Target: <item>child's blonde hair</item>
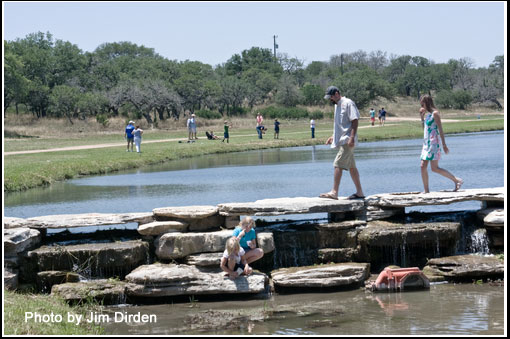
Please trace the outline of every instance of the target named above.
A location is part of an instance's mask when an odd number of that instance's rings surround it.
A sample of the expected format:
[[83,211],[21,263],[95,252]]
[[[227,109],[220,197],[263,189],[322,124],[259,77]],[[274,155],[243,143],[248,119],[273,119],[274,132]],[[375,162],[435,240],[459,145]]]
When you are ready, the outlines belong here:
[[240,250],[240,244],[237,238],[238,237],[232,237],[228,239],[226,243],[226,248],[228,255],[232,255],[234,253],[238,253]]
[[248,217],[250,216],[246,217],[242,220],[240,221],[239,226],[240,227],[244,230],[245,229],[249,226],[252,225],[252,227],[256,227],[255,226],[254,220],[250,217]]

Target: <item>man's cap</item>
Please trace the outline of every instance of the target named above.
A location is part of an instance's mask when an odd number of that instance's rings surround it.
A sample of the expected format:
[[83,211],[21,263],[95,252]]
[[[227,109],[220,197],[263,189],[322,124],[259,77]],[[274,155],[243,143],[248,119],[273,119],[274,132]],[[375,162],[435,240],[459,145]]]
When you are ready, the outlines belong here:
[[129,124],[134,124],[135,122],[131,120],[130,122],[129,120]]
[[335,86],[329,86],[326,91],[326,96],[325,94],[324,99],[329,99],[337,92],[339,92],[339,89]]

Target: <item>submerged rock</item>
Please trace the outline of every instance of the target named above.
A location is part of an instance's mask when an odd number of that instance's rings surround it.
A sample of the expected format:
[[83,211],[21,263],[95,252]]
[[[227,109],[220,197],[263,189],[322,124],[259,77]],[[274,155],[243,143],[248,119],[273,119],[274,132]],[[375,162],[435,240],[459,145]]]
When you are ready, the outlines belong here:
[[316,266],[285,268],[270,272],[275,288],[318,288],[335,287],[351,285],[357,286],[362,284],[370,275],[370,264],[366,263],[342,263],[338,264],[332,264]]
[[158,264],[145,265],[138,268],[126,276],[128,296],[141,297],[162,297],[166,296],[228,294],[260,293],[264,291],[268,280],[265,274],[255,272],[247,277],[243,275],[233,280],[229,279],[220,268],[214,269],[197,268],[196,266],[156,263]]
[[426,266],[423,271],[427,276],[431,276],[433,280],[438,280],[438,277],[443,277],[443,280],[457,280],[462,281],[466,280],[490,278],[495,279],[503,277],[504,273],[504,261],[493,256],[484,256],[467,254],[469,255],[463,255],[438,258],[432,259],[428,261]]

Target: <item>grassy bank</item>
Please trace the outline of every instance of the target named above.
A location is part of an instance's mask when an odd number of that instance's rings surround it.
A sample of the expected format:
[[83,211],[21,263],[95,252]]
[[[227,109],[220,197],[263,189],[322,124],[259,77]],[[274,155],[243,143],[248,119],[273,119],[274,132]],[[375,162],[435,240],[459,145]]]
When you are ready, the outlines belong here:
[[[80,307],[70,307],[63,299],[48,295],[39,295],[19,293],[4,290],[4,335],[97,335],[104,334],[104,329],[96,325],[84,323],[77,325],[67,321],[68,314],[77,314],[82,315],[84,320],[92,310],[94,306]],[[38,321],[36,322],[34,318],[25,320],[27,312],[37,313],[43,315],[54,315],[53,320],[48,322]],[[58,322],[56,315],[62,315],[62,321]]]
[[[87,175],[106,174],[121,170],[151,165],[184,158],[208,154],[234,152],[250,150],[323,144],[332,131],[332,121],[322,121],[317,125],[316,139],[311,139],[308,123],[303,121],[282,122],[279,140],[273,139],[272,127],[262,140],[257,139],[254,128],[232,129],[229,145],[218,140],[212,141],[207,140],[199,134],[200,139],[193,144],[181,143],[175,140],[149,144],[145,141],[169,138],[168,132],[146,130],[141,154],[126,152],[123,139],[117,134],[93,135],[94,144],[112,142],[113,138],[120,146],[106,148],[14,155],[4,156],[4,192],[15,192],[49,184],[53,182]],[[384,127],[372,126],[365,120],[360,123],[359,136],[360,141],[372,141],[408,138],[422,138],[423,130],[419,121],[388,122]],[[470,121],[443,122],[445,133],[461,133],[504,129],[504,118],[495,118]],[[82,145],[88,143],[77,142],[75,138],[49,138],[45,143],[46,148],[65,147],[72,145]],[[11,146],[18,141],[7,139],[5,143],[5,151],[28,148]],[[181,130],[172,132],[171,138],[186,137],[186,132]],[[42,139],[29,144],[36,144],[36,149],[41,149]]]

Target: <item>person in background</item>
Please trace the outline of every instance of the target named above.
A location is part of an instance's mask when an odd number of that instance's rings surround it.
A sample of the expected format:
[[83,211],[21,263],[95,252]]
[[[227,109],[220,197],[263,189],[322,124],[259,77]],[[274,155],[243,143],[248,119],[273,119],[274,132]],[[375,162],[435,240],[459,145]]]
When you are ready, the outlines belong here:
[[135,128],[134,125],[134,121],[129,121],[129,122],[125,129],[125,138],[127,141],[127,150],[125,151],[129,152],[130,150],[130,144],[131,146],[131,152],[133,152],[133,145],[134,139],[133,132]]
[[256,121],[257,121],[256,129],[258,134],[258,138],[262,140],[263,128],[264,130],[263,121],[264,120],[261,114],[259,113],[257,113]]
[[133,133],[134,137],[134,142],[136,147],[136,151],[137,153],[141,153],[141,143],[143,131],[140,127],[141,126],[137,125]]
[[190,118],[187,120],[188,136],[188,142],[189,142],[194,139],[197,139],[196,134],[196,121],[195,114],[191,114]]
[[370,110],[370,117],[371,125],[374,126],[375,120],[375,111],[372,107]]
[[311,138],[315,138],[315,120],[312,118],[310,121],[311,134]]
[[230,125],[225,119],[224,124],[224,137],[222,141],[223,143],[226,139],[228,144],[229,142],[229,128],[233,128],[232,127],[231,123]]
[[420,100],[421,107],[425,110],[420,110],[420,114],[424,125],[424,139],[421,156],[421,174],[424,187],[424,193],[429,193],[428,166],[430,161],[432,171],[452,180],[455,185],[453,191],[458,191],[461,187],[463,183],[462,179],[455,176],[448,171],[439,167],[438,163],[441,157],[441,141],[443,147],[444,153],[448,154],[449,150],[446,144],[439,112],[434,105],[432,97],[429,95],[424,95]]
[[380,125],[384,126],[385,125],[386,115],[387,112],[385,111],[384,106],[380,111]]
[[279,139],[279,127],[280,123],[277,118],[276,120],[275,118],[274,127],[274,139]]

